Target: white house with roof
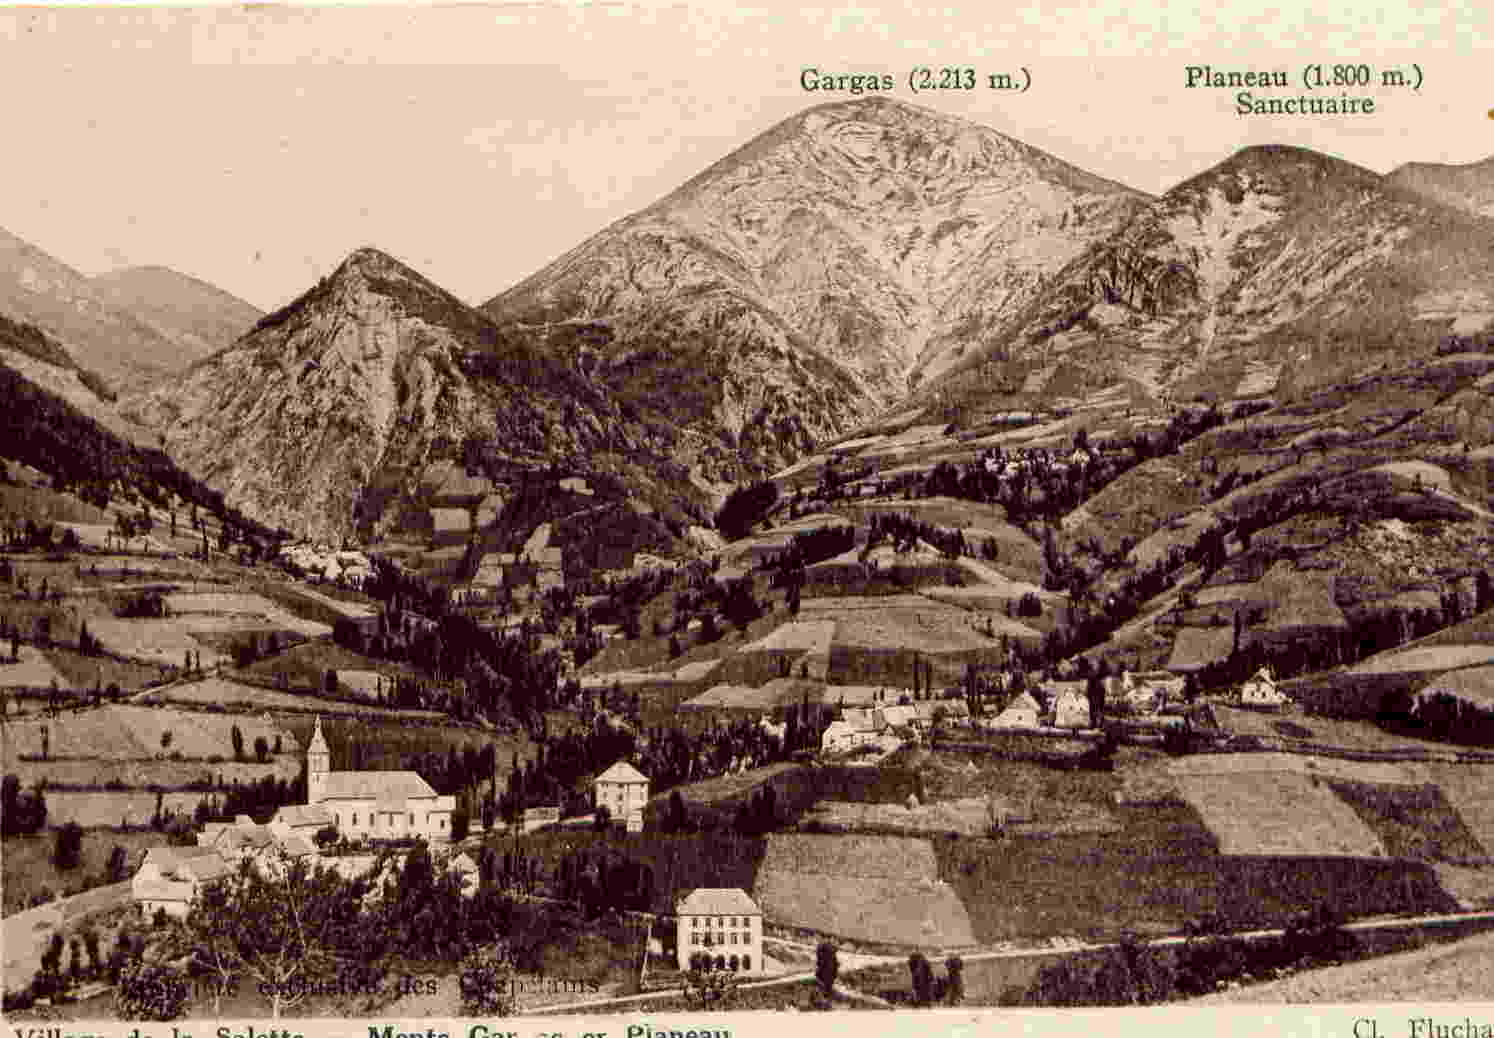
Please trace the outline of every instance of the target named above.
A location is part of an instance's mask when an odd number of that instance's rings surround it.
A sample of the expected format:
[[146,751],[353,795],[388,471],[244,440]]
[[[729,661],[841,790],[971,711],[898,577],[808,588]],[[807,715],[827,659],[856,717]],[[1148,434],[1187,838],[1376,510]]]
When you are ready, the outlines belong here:
[[1012,700],[991,724],[997,728],[1037,728],[1040,724],[1041,706],[1029,692],[1023,691]]
[[643,812],[648,800],[650,780],[626,760],[619,760],[594,779],[594,802],[597,809],[607,807],[613,819],[626,821],[629,831],[642,831]]
[[873,710],[873,724],[878,732],[891,728],[912,728],[920,722],[917,709],[911,704],[878,707]]
[[330,771],[330,754],[318,717],[308,753],[308,806],[323,808],[330,813],[340,834],[350,838],[390,839],[420,837],[431,841],[450,838],[452,817],[455,807],[455,796],[439,794],[415,771]]
[[879,736],[869,722],[864,723],[848,720],[837,720],[830,723],[822,734],[821,751],[828,753],[843,753],[864,745],[878,744]]
[[198,846],[177,847],[160,846],[150,848],[131,882],[132,899],[146,918],[153,918],[158,910],[176,918],[185,918],[194,903],[208,885],[218,882],[231,873],[231,866],[214,848]]
[[676,936],[678,969],[688,970],[708,956],[714,968],[745,974],[763,973],[762,938],[763,913],[746,892],[738,888],[697,888],[676,904],[677,931]]
[[1084,692],[1077,688],[1069,687],[1059,691],[1054,700],[1053,711],[1053,726],[1061,728],[1086,729],[1091,725],[1090,709],[1088,699]]
[[1276,687],[1273,674],[1269,666],[1264,666],[1240,687],[1239,700],[1241,706],[1271,709],[1277,709],[1287,704],[1291,700]]

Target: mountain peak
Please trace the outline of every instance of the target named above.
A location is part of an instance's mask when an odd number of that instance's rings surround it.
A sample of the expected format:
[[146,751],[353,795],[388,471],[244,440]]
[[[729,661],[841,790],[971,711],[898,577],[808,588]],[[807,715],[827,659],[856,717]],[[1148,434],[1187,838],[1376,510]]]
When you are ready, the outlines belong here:
[[375,247],[366,245],[353,250],[334,271],[333,278],[359,273],[380,276],[396,275],[421,277],[414,269],[391,255]]

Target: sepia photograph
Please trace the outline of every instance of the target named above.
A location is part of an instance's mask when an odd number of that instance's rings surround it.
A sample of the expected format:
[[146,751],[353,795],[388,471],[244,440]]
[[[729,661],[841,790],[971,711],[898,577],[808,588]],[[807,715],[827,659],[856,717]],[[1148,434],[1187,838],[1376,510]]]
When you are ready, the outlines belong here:
[[1494,99],[1486,56],[1494,14],[1338,9],[1174,15],[1137,8],[982,11],[556,3],[0,7],[0,823],[0,988],[18,1038],[743,1038],[776,1027],[1021,1028],[1041,1035],[1171,1020],[1162,1030],[1287,1031],[1337,1038],[1494,1038]]

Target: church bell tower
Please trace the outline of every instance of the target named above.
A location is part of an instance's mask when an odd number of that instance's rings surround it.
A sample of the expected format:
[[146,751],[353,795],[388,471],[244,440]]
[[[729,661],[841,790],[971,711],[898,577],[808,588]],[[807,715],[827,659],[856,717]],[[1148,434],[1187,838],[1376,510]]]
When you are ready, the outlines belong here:
[[330,752],[324,737],[318,715],[316,719],[314,732],[307,753],[307,801],[312,805],[320,803],[325,798],[327,776],[330,769]]

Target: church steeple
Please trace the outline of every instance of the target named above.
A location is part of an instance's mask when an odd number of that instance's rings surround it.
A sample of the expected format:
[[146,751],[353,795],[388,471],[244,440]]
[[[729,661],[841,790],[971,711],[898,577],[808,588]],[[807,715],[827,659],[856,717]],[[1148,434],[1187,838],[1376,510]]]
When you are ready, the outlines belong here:
[[325,797],[327,775],[330,769],[330,752],[322,731],[319,714],[316,718],[314,732],[307,753],[307,780],[308,804],[319,804]]

